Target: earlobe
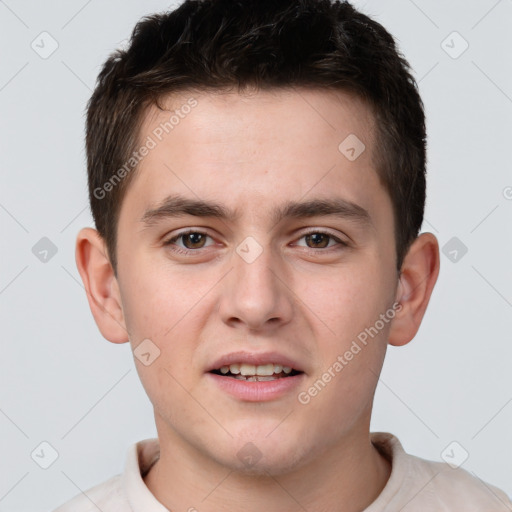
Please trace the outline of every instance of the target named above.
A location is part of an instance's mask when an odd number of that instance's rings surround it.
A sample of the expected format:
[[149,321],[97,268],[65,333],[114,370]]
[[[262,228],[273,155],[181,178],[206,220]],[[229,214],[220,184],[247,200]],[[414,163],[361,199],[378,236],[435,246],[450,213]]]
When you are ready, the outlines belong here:
[[413,339],[419,328],[428,304],[439,273],[439,249],[436,237],[430,233],[423,233],[412,243],[403,262],[397,287],[396,300],[401,306],[392,322],[389,337],[389,344],[397,346],[405,345]]
[[96,323],[103,336],[108,340],[114,343],[123,343],[129,341],[129,336],[126,328],[119,289],[116,278],[105,247],[105,242],[96,230],[91,228],[84,228],[77,235],[75,256],[77,267],[83,282],[86,292],[90,308]]

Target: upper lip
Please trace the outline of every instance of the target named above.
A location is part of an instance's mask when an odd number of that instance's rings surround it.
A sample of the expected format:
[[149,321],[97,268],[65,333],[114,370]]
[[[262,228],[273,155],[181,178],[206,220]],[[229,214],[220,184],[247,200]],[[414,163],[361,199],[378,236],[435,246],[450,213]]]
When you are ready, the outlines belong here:
[[240,363],[251,364],[257,366],[271,363],[289,367],[297,371],[304,371],[297,362],[293,359],[277,352],[255,352],[239,351],[224,355],[215,360],[212,364],[206,371],[217,370],[224,366],[228,366],[232,364]]

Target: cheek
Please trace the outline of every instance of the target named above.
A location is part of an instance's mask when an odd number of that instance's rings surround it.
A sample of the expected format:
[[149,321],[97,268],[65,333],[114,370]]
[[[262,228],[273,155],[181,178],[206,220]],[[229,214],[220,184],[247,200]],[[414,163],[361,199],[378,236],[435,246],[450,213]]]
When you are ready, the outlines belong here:
[[[136,368],[146,393],[157,410],[171,396],[175,397],[172,413],[182,415],[187,412],[181,410],[181,396],[192,383],[189,368],[200,337],[199,333],[202,328],[201,300],[201,290],[189,291],[184,288],[185,282],[167,277],[165,272],[158,272],[154,269],[131,279],[122,289],[126,325],[130,334],[130,340],[135,359]],[[137,346],[148,338],[157,348],[150,344],[152,352],[159,355],[147,366],[137,359]]]
[[148,395],[157,403],[162,392],[178,395],[184,391],[176,382],[188,388],[193,384],[193,378],[189,368],[193,361],[193,355],[197,350],[205,323],[210,316],[207,311],[212,305],[205,298],[212,285],[209,279],[191,279],[190,273],[178,272],[165,264],[159,267],[153,263],[144,270],[144,264],[137,265],[138,272],[127,273],[133,278],[122,281],[121,291],[126,324],[130,335],[132,350],[135,350],[142,340],[148,339],[157,346],[158,357],[148,368],[136,360],[137,370]]
[[351,419],[359,416],[365,408],[370,406],[387,347],[387,338],[393,315],[389,313],[383,322],[381,315],[386,315],[393,303],[392,282],[382,268],[383,262],[372,257],[360,262],[362,266],[355,265],[348,271],[340,269],[332,274],[330,279],[322,281],[310,291],[306,303],[316,316],[308,312],[309,317],[316,327],[317,350],[320,356],[313,380],[313,387],[305,390],[305,400],[310,400],[309,412],[321,422],[327,411],[336,424],[349,426]]
[[144,263],[143,259],[140,263],[125,267],[124,277],[129,277],[121,280],[122,284],[121,291],[126,324],[134,342],[138,339],[145,338],[155,339],[162,343],[171,338],[176,337],[176,333],[186,324],[190,325],[190,321],[208,290],[208,283],[197,279],[190,279],[190,275],[178,272],[169,265],[157,265],[153,262]]
[[[347,283],[346,293],[340,293],[331,298],[331,317],[325,321],[334,332],[317,338],[318,351],[320,359],[313,375],[308,384],[308,388],[302,389],[299,407],[304,407],[311,421],[321,428],[326,437],[335,436],[341,430],[348,430],[365,412],[371,410],[371,404],[386,351],[390,319],[386,322],[380,320],[380,315],[387,311],[384,300],[373,291],[349,287]],[[317,323],[323,332],[326,330]]]
[[390,305],[391,289],[389,280],[382,275],[382,271],[369,264],[361,264],[360,268],[354,265],[346,269],[342,268],[332,269],[328,275],[316,276],[314,287],[310,283],[300,291],[300,297],[304,303],[312,321],[317,327],[321,339],[329,340],[334,347],[340,349],[366,328],[374,324]]
[[169,291],[161,281],[149,279],[147,275],[142,279],[134,279],[124,287],[123,300],[123,308],[127,327],[130,334],[131,341],[136,345],[141,339],[148,338],[156,341],[166,329],[172,328],[172,314],[169,318],[169,311],[176,311],[175,304],[176,299]]

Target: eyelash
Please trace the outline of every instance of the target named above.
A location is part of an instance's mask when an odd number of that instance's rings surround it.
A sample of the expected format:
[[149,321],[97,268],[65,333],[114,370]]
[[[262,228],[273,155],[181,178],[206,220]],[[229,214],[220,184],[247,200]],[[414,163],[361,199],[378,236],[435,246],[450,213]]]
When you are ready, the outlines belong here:
[[[186,249],[176,246],[172,247],[176,241],[185,236],[193,233],[208,236],[206,237],[212,238],[208,233],[195,229],[191,229],[186,231],[182,232],[163,242],[163,245],[170,248],[174,252],[180,254],[188,255],[192,253],[197,253],[204,248],[192,249]],[[348,246],[348,244],[329,232],[320,230],[312,230],[302,234],[299,240],[309,235],[318,234],[324,235],[337,242],[338,248]],[[315,248],[304,247],[314,252],[318,251],[325,252],[330,252],[334,249],[335,251],[337,247]]]

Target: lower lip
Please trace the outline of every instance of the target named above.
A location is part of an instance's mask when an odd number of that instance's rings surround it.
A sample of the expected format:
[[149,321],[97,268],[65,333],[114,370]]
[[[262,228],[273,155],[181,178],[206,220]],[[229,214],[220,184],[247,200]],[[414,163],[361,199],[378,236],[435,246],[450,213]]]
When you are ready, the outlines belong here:
[[269,401],[283,396],[297,388],[306,374],[302,373],[293,376],[280,378],[270,381],[245,381],[212,373],[205,374],[218,386],[224,391],[238,399],[246,401],[255,402]]

